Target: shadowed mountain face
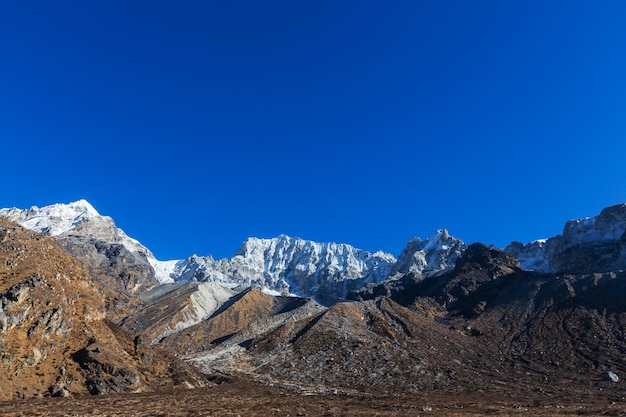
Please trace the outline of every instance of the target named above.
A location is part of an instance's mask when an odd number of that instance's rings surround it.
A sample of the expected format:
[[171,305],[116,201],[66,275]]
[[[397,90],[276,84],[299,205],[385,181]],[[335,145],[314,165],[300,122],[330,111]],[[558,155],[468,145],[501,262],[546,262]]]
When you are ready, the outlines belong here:
[[[608,273],[580,275],[564,274],[556,275],[535,273],[521,270],[518,261],[507,253],[479,244],[469,246],[453,271],[417,281],[408,276],[396,282],[386,284],[384,291],[389,298],[409,307],[413,312],[435,311],[436,322],[466,335],[465,341],[476,342],[491,353],[480,360],[487,369],[497,368],[501,374],[498,379],[511,384],[510,376],[519,374],[521,368],[525,372],[515,384],[554,392],[565,388],[558,379],[570,380],[566,388],[580,389],[587,384],[601,388],[609,372],[624,373],[626,369],[621,358],[626,349],[625,335],[626,329],[626,273],[622,271]],[[375,296],[371,290],[353,294],[353,298],[366,299]]]

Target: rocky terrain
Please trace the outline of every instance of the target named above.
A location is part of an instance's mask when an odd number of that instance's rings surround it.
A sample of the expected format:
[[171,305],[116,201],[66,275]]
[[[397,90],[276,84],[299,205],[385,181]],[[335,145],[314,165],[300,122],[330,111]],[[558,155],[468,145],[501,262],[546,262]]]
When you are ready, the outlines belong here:
[[0,217],[0,355],[3,371],[0,375],[0,399],[17,399],[38,396],[64,396],[83,393],[100,394],[111,392],[138,392],[150,390],[161,385],[203,385],[206,378],[168,353],[141,343],[141,337],[128,333],[108,320],[105,305],[105,292],[77,260],[62,251],[52,239],[39,233],[29,231]]
[[[321,244],[283,236],[273,239],[249,239],[231,259],[216,261],[209,257],[192,257],[184,261],[162,262],[82,201],[71,207],[52,206],[27,212],[11,209],[0,213],[40,232],[28,231],[0,217],[0,354],[5,372],[1,387],[2,400],[51,396],[75,396],[62,407],[90,407],[90,415],[124,415],[112,404],[143,404],[132,410],[134,415],[227,415],[242,413],[249,415],[421,415],[433,410],[448,415],[515,414],[525,412],[532,415],[623,414],[626,341],[626,273],[623,266],[626,241],[626,205],[608,207],[598,217],[568,222],[560,236],[527,244],[513,243],[503,250],[477,243],[468,246],[441,229],[430,240],[412,239],[397,259],[384,253],[370,254],[345,245]],[[42,415],[55,415],[48,402],[8,402],[5,409],[17,413],[35,410]],[[83,394],[146,393],[105,403],[79,397]],[[171,386],[197,389],[169,393]],[[295,290],[315,298],[294,296]]]
[[416,394],[391,396],[383,394],[376,395],[340,392],[314,394],[310,392],[297,390],[290,386],[272,386],[234,378],[217,385],[193,390],[176,389],[128,395],[86,396],[45,399],[34,398],[27,401],[0,402],[1,415],[9,417],[36,416],[44,417],[63,416],[124,417],[128,416],[147,417],[164,417],[168,416],[187,417],[282,416],[332,417],[349,416],[371,417],[414,416],[576,416],[620,416],[626,414],[626,403],[610,394],[584,395],[547,396],[541,393],[513,395],[502,394],[497,391],[484,391],[455,395],[433,391],[426,391]]

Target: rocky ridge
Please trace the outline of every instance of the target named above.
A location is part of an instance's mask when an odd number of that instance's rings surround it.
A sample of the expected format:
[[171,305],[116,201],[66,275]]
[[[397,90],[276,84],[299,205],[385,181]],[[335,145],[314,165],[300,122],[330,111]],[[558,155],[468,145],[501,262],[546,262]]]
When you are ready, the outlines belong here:
[[345,244],[327,243],[319,243],[282,235],[273,239],[248,238],[230,259],[214,260],[211,256],[203,257],[192,256],[176,265],[175,281],[193,280],[217,282],[225,285],[245,288],[253,286],[277,295],[295,295],[314,298],[327,304],[342,298],[351,290],[370,282],[380,282],[386,278],[396,259],[391,255],[380,252],[372,254]]
[[140,333],[152,344],[159,342],[165,337],[188,328],[204,321],[235,296],[237,292],[213,282],[200,283],[195,281],[170,284],[164,284],[140,296],[143,305],[132,313],[118,321],[120,325],[136,333]]
[[514,242],[503,249],[513,254],[519,259],[523,268],[543,272],[555,273],[560,272],[583,273],[604,272],[626,269],[626,203],[608,207],[602,210],[598,216],[583,219],[566,221],[562,234],[548,239],[535,241],[525,244]]
[[393,265],[388,276],[391,279],[411,273],[421,274],[427,272],[440,271],[454,266],[458,258],[460,258],[466,247],[462,240],[452,237],[445,228],[436,232],[431,238],[424,240],[417,238],[410,240],[398,258],[397,262]]

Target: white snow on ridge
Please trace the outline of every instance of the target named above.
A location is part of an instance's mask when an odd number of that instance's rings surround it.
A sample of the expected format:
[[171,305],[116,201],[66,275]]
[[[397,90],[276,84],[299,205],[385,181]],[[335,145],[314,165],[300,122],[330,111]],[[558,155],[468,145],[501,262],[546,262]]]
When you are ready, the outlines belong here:
[[268,295],[275,296],[281,296],[284,295],[275,290],[272,290],[267,288],[263,288],[262,291],[264,293]]
[[41,208],[34,206],[29,209],[23,210],[17,208],[3,209],[0,210],[0,215],[18,223],[28,229],[43,233],[46,233],[52,236],[57,236],[67,232],[83,222],[97,217],[101,217],[92,205],[82,198],[81,200],[67,204],[56,204]]
[[103,216],[87,201],[82,199],[68,204],[56,204],[40,208],[36,206],[26,209],[11,208],[0,209],[0,216],[5,217],[12,221],[16,222],[27,229],[53,236],[70,235],[76,228],[81,228],[80,235],[92,237],[101,240],[124,245],[131,252],[145,254],[148,258],[153,257],[150,251],[138,241],[126,235],[124,231],[116,226],[112,218],[108,216]]
[[160,261],[153,257],[147,257],[148,261],[154,270],[157,281],[162,284],[167,283],[174,283],[176,274],[175,273],[177,264],[181,261],[176,260],[164,261]]

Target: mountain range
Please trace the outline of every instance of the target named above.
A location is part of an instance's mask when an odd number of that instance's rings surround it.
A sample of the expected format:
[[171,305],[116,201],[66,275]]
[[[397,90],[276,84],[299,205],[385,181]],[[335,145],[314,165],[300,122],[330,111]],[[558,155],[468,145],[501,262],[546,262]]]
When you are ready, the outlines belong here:
[[221,377],[236,376],[274,385],[295,386],[304,392],[365,392],[389,395],[430,390],[459,393],[486,390],[512,395],[618,394],[620,374],[626,374],[621,358],[626,350],[626,236],[626,204],[608,207],[595,217],[567,222],[561,235],[524,244],[515,241],[503,249],[476,243],[468,245],[441,229],[428,239],[412,239],[397,257],[382,252],[370,253],[345,244],[319,243],[282,235],[272,239],[248,238],[229,260],[194,255],[182,260],[158,261],[150,250],[115,226],[113,219],[101,215],[85,200],[39,208],[0,210],[0,326],[0,356],[6,372],[0,397],[6,399],[29,396],[148,391],[174,385],[199,387]]
[[141,292],[161,283],[196,281],[201,282],[215,282],[227,287],[236,288],[256,287],[270,294],[311,297],[325,304],[329,304],[345,298],[349,292],[370,283],[376,283],[411,271],[420,273],[444,269],[454,264],[465,248],[464,242],[451,236],[444,230],[438,230],[431,239],[422,240],[417,238],[410,241],[397,261],[393,255],[379,251],[373,254],[346,244],[314,242],[282,235],[272,239],[248,238],[230,259],[215,260],[211,255],[203,256],[194,255],[182,260],[160,261],[144,246],[116,226],[110,217],[102,216],[85,199],[68,204],[57,204],[41,208],[35,207],[23,210],[15,208],[0,210],[0,215],[18,223],[25,227],[54,237],[67,252],[83,259],[88,258],[89,270],[119,277],[119,285],[131,293]]

